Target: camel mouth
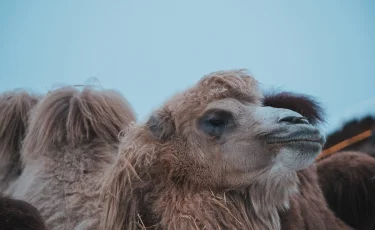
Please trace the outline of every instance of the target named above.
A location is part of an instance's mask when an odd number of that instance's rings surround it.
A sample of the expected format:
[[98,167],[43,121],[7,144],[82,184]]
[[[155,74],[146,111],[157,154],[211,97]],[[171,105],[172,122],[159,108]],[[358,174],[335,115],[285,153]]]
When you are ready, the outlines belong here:
[[302,139],[293,139],[289,140],[285,140],[269,141],[265,142],[270,145],[291,145],[296,144],[311,145],[321,145],[321,147],[324,143],[324,141],[322,140],[303,139]]
[[313,130],[302,130],[304,131],[300,131],[285,135],[275,134],[277,135],[268,136],[265,140],[266,144],[271,145],[318,145],[323,146],[325,142],[325,137],[319,131]]

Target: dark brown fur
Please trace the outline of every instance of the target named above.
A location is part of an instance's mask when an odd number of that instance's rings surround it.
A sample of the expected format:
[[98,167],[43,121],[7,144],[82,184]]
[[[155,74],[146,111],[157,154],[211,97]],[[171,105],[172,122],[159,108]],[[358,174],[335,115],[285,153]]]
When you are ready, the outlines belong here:
[[[372,136],[344,148],[335,154],[324,159],[318,164],[319,181],[328,204],[333,211],[344,221],[351,226],[357,229],[375,229],[375,179],[375,160],[365,154],[375,157],[375,129]],[[375,128],[375,117],[370,115],[358,120],[354,119],[347,122],[338,130],[328,135],[326,143],[324,147],[326,149],[362,133],[367,130]],[[345,152],[347,151],[357,151],[355,152]]]
[[360,152],[339,152],[319,162],[318,167],[319,182],[329,206],[335,213],[339,217],[348,224],[354,228],[360,230],[366,230],[370,229],[375,217],[375,159]]
[[0,229],[3,230],[47,230],[47,229],[41,216],[37,209],[30,204],[26,202],[21,200],[13,199],[0,195]]
[[[300,182],[299,189],[300,193],[293,196],[291,200],[290,210],[280,212],[282,228],[284,230],[297,230],[301,229],[310,230],[346,230],[351,229],[338,218],[335,215],[329,208],[326,202],[321,188],[319,187],[317,175],[316,166],[312,166],[309,168],[298,172],[298,177]],[[346,211],[351,212],[351,209]],[[337,179],[333,177],[332,180]]]
[[15,91],[6,92],[0,95],[0,160],[1,158],[0,167],[0,192],[5,190],[9,185],[13,181],[18,177],[22,170],[20,159],[20,152],[23,140],[25,136],[29,115],[32,108],[37,104],[39,97],[23,90],[17,90]]

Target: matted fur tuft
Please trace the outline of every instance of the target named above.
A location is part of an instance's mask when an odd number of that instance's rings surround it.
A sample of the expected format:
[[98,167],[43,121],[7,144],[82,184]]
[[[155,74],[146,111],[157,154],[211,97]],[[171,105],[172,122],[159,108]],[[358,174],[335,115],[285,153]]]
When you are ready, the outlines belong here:
[[117,158],[116,163],[107,173],[102,190],[102,199],[104,201],[104,213],[100,225],[100,229],[106,230],[125,229],[140,229],[145,228],[141,218],[141,212],[144,205],[139,201],[141,200],[140,193],[147,193],[154,185],[151,181],[151,175],[149,170],[155,159],[155,146],[146,143],[154,143],[151,136],[145,136],[144,133],[148,133],[147,129],[142,128],[138,125],[132,125],[126,131],[126,137],[122,141]]
[[291,110],[299,113],[308,119],[311,124],[316,124],[320,122],[324,122],[324,111],[320,104],[315,99],[308,95],[294,93],[288,92],[270,92],[265,95],[263,103],[267,106],[278,108],[283,108]]
[[36,105],[40,97],[23,90],[16,90],[7,92],[0,95],[0,160],[1,158],[0,166],[0,191],[4,190],[12,180],[16,178],[20,174],[21,170],[20,153],[22,142],[25,136],[27,126],[31,109]]
[[110,90],[96,90],[90,87],[85,87],[81,90],[74,87],[64,87],[50,92],[37,106],[30,122],[30,131],[26,137],[24,143],[24,152],[31,158],[33,154],[37,154],[49,150],[60,150],[63,148],[68,148],[73,149],[83,145],[89,144],[99,140],[104,143],[110,144],[118,142],[118,137],[119,131],[126,127],[125,124],[135,120],[134,113],[129,104],[121,95],[114,91]]
[[28,203],[24,201],[10,198],[0,195],[0,229],[5,230],[47,230],[43,220],[39,212],[35,207]]

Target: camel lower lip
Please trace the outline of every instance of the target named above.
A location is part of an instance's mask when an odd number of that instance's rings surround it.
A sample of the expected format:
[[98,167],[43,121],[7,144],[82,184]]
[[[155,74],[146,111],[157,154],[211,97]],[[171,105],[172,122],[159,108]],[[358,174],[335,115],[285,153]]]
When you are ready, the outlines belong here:
[[322,141],[318,140],[299,139],[294,139],[296,140],[283,140],[271,141],[267,141],[267,144],[295,144],[299,143],[300,145],[300,143],[305,144],[322,144]]

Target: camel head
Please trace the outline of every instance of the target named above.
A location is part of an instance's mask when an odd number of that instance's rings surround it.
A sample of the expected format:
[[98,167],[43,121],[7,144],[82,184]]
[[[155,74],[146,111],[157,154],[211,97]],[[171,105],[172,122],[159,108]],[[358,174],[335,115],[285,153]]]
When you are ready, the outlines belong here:
[[[196,85],[184,92],[175,96],[151,116],[147,123],[148,128],[157,141],[163,144],[165,156],[173,156],[175,160],[163,162],[171,169],[168,173],[172,181],[185,184],[190,183],[200,186],[228,188],[247,186],[257,182],[258,177],[275,172],[280,174],[303,169],[313,163],[316,156],[321,150],[325,140],[324,136],[314,124],[319,117],[319,106],[306,96],[281,93],[282,94],[263,95],[258,87],[257,81],[243,71],[220,71],[204,76]],[[313,110],[303,116],[303,112],[298,113],[299,109],[304,111]],[[162,153],[160,159],[164,158]]]

